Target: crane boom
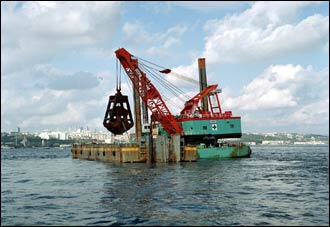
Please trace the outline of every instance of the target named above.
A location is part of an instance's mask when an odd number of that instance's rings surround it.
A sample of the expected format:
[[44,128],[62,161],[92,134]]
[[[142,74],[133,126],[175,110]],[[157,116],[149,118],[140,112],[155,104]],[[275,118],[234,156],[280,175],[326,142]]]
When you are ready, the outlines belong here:
[[192,114],[192,113],[197,105],[198,105],[198,102],[212,91],[216,89],[218,85],[214,84],[216,85],[211,85],[207,87],[192,98],[186,102],[184,107],[181,111],[180,113],[181,115],[186,114]]
[[121,48],[115,51],[116,56],[119,60],[137,92],[138,92],[142,100],[147,106],[150,111],[157,121],[163,126],[167,133],[171,135],[177,134],[183,135],[183,130],[181,126],[175,119],[166,105],[158,91],[148,78],[144,72],[140,69],[138,63],[138,59],[133,56],[124,48]]

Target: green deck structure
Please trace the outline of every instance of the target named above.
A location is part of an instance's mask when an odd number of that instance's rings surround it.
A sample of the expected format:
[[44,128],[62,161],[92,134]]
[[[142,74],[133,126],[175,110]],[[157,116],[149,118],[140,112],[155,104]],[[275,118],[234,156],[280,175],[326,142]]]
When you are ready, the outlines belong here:
[[186,136],[207,135],[215,135],[216,137],[223,138],[234,138],[241,137],[241,119],[239,118],[229,118],[231,119],[227,119],[205,120],[195,120],[183,121],[182,123],[182,127],[184,131],[184,135]]

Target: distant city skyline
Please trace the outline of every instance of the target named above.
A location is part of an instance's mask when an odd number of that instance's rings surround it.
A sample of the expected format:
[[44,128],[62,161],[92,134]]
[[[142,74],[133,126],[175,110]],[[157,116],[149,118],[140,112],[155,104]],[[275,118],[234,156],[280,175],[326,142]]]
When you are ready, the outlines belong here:
[[[124,47],[134,55],[171,69],[175,72],[198,80],[197,58],[202,57],[206,58],[206,69],[209,84],[218,84],[222,91],[220,95],[223,111],[231,110],[234,116],[242,116],[242,132],[282,132],[329,135],[329,2],[300,1],[290,2],[209,2],[205,1],[193,2],[50,2],[25,1],[20,2],[2,1],[1,9],[1,131],[15,131],[19,126],[22,132],[33,132],[47,130],[63,130],[78,126],[85,126],[106,132],[102,124],[109,96],[115,94],[116,62],[114,51],[120,47]],[[170,74],[166,79],[182,89],[182,97],[191,97],[198,92],[198,85],[187,84]],[[160,92],[166,99],[166,103],[175,116],[185,102],[163,88]],[[130,105],[133,106],[132,91],[126,75],[122,74],[122,93],[129,96]]]
[[[69,131],[73,132],[78,130],[94,132],[100,132],[115,136],[115,135],[108,131],[106,128],[102,129],[92,128],[80,126],[81,127],[72,127],[60,129],[45,129],[33,131],[22,131],[18,126],[16,129],[7,131],[1,130],[1,133],[20,133],[24,134],[27,133],[36,134],[44,132],[69,132]],[[315,133],[301,133],[297,132],[281,131],[274,131],[256,132],[247,131],[241,133],[246,134],[261,134],[265,135],[270,134],[296,134],[307,135],[309,134],[314,135],[318,135],[329,136],[329,134]],[[123,134],[134,134],[135,132],[135,128],[132,128],[132,129],[128,131]]]

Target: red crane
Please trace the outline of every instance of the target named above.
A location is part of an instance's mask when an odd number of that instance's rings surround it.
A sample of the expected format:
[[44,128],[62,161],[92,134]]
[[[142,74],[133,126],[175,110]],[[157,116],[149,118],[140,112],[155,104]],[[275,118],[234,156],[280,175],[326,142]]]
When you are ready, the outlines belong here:
[[[223,115],[222,113],[220,103],[218,97],[218,92],[216,89],[218,85],[212,85],[208,86],[192,98],[185,102],[184,108],[180,111],[180,116],[173,116],[157,89],[142,70],[140,69],[138,59],[123,48],[121,48],[115,51],[116,56],[120,62],[131,81],[134,87],[147,107],[151,112],[154,119],[158,121],[169,135],[179,134],[181,137],[185,134],[181,124],[185,121],[212,120],[231,118],[231,111],[226,111]],[[198,106],[199,101],[206,96],[208,96],[211,112],[201,110]],[[217,101],[215,105],[212,104],[210,96],[215,95]],[[166,69],[158,72],[164,73],[168,73],[172,70]],[[198,113],[196,116],[196,109]]]
[[[186,115],[193,114],[194,111],[198,104],[200,100],[210,93],[212,91],[216,89],[218,85],[210,85],[196,95],[185,103],[184,107],[181,111],[180,114],[182,115]],[[199,113],[201,114],[205,114],[204,113],[203,111],[199,109]]]
[[139,68],[138,59],[131,54],[124,48],[121,48],[115,51],[116,56],[119,60],[137,92],[138,92],[141,98],[151,112],[153,116],[164,128],[170,135],[178,134],[182,136],[183,134],[183,130],[180,124],[176,120],[174,116],[173,116],[163,100],[159,92],[147,77],[145,73]]

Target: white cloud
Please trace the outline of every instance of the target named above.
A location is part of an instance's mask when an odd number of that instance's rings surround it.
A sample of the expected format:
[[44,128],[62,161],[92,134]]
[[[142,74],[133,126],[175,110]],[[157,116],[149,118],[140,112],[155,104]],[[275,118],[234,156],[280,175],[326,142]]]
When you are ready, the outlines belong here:
[[[77,75],[80,80],[76,80],[76,74],[68,75],[50,65],[39,65],[32,70],[20,72],[12,73],[10,77],[6,77],[2,78],[1,98],[1,120],[6,123],[2,125],[2,130],[9,131],[18,126],[25,130],[41,130],[45,128],[59,128],[66,129],[71,126],[77,126],[86,125],[91,119],[98,118],[103,118],[108,100],[108,96],[114,93],[115,86],[112,86],[114,81],[114,75],[107,72],[102,72],[95,75],[88,73]],[[99,124],[93,125],[94,128],[103,129],[102,120]],[[21,83],[12,84],[21,78]],[[23,78],[32,78],[30,81]],[[127,93],[124,86],[123,91]],[[98,82],[102,79],[102,83]],[[57,83],[53,84],[55,80]],[[71,83],[64,83],[65,81]]]
[[[255,62],[267,58],[272,58],[290,53],[309,50],[311,48],[322,47],[323,43],[328,42],[329,26],[328,28],[329,18],[318,14],[306,18],[301,21],[297,21],[297,15],[300,9],[312,4],[317,4],[314,2],[255,2],[251,8],[240,14],[225,17],[224,19],[208,21],[204,28],[211,34],[206,38],[205,51],[199,56],[205,56],[208,64],[223,63]],[[297,76],[298,74],[307,73],[309,69],[304,69],[300,66],[275,66],[267,68],[262,76],[257,77],[253,82],[245,87],[241,96],[235,98],[231,97],[226,98],[225,102],[229,108],[238,108],[248,110],[282,108],[294,107],[300,105],[302,96],[296,96],[295,90],[299,86],[306,88],[307,83],[301,81],[298,85],[291,81],[307,80],[303,75]],[[198,80],[197,58],[193,60],[192,64],[173,68],[171,74],[165,78],[180,87],[186,87],[192,85],[183,82],[180,78],[180,74],[193,79]],[[208,79],[209,85],[214,80],[212,72],[208,72]],[[315,81],[307,81],[316,86]],[[309,96],[316,95],[314,90]],[[290,83],[290,87],[286,87],[286,83]],[[291,38],[293,37],[299,37],[299,39]],[[304,89],[300,88],[300,92]]]
[[120,19],[120,3],[116,2],[51,2],[47,3],[33,2],[23,2],[19,3],[1,2],[1,61],[2,65],[1,72],[6,73],[23,69],[37,63],[44,63],[55,57],[59,53],[67,49],[82,48],[87,48],[101,46],[108,46],[119,25]]
[[252,2],[247,2],[227,1],[173,1],[171,2],[166,2],[169,4],[184,7],[195,10],[209,12],[207,11],[218,10],[223,10],[234,9],[238,7],[243,6],[247,4],[249,4]]
[[[314,3],[310,2],[255,2],[252,7],[242,13],[229,16],[219,20],[209,20],[204,29],[210,34],[206,37],[205,50],[200,56],[205,56],[208,63],[215,65],[221,63],[227,63],[256,62],[266,59],[273,60],[277,57],[287,55],[291,53],[307,53],[315,49],[327,51],[329,39],[329,17],[316,14],[305,18],[300,21],[296,20],[300,9]],[[254,131],[265,131],[265,127],[270,131],[276,131],[307,132],[328,134],[329,114],[329,71],[328,67],[320,71],[315,71],[312,66],[304,67],[297,65],[289,64],[285,65],[272,65],[243,88],[239,97],[226,86],[221,95],[222,111],[232,110],[234,115],[242,115],[243,131],[249,130]],[[192,64],[185,66],[180,66],[174,69],[182,74],[191,76],[193,78],[198,78],[197,64],[195,59]],[[180,84],[178,80],[174,80],[175,84]]]
[[[225,92],[221,97],[223,110],[233,110],[234,115],[239,115],[243,113],[242,119],[245,128],[249,128],[253,130],[264,128],[266,126],[271,130],[287,131],[291,129],[298,129],[303,132],[317,132],[326,134],[327,126],[329,123],[329,69],[327,67],[320,71],[316,71],[310,66],[304,68],[299,65],[273,65],[265,69],[263,73],[258,76],[242,89],[241,95],[234,97],[230,96]],[[316,129],[317,125],[321,126]]]
[[144,28],[144,27],[143,23],[139,22],[126,22],[123,27],[123,30],[125,37],[123,37],[131,43],[134,44],[147,43],[152,42],[152,35],[147,32]]
[[124,37],[127,43],[139,47],[143,46],[147,48],[146,53],[151,56],[168,56],[170,48],[180,43],[180,39],[182,35],[187,31],[187,27],[182,25],[177,25],[173,27],[168,28],[166,31],[153,33],[146,30],[146,25],[140,22],[136,21],[137,22],[126,22],[123,27]]
[[267,58],[273,58],[277,56],[284,56],[290,53],[294,53],[322,47],[328,42],[329,36],[329,17],[317,14],[308,17],[297,23],[296,15],[301,8],[314,3],[310,2],[256,2],[251,8],[238,15],[233,15],[220,20],[210,20],[205,26],[205,30],[210,33],[206,38],[204,54],[210,63],[250,62]]
[[329,98],[325,98],[319,101],[311,103],[305,106],[303,106],[294,112],[289,116],[289,121],[292,122],[302,123],[306,125],[312,125],[317,123],[322,124],[328,124],[329,122]]
[[325,82],[328,81],[327,74],[325,71],[318,72],[314,72],[312,68],[308,66],[305,70],[301,65],[292,66],[294,65],[272,65],[265,70],[262,74],[257,77],[242,89],[242,94],[237,97],[227,97],[224,103],[227,108],[232,108],[244,110],[257,110],[279,108],[288,108],[303,104],[323,98],[324,96],[328,94],[328,89]]
[[20,122],[20,127],[25,128],[33,128],[33,125],[37,125],[45,128],[50,127],[52,128],[57,127],[64,125],[74,125],[86,121],[84,112],[81,105],[75,105],[71,103],[68,103],[62,110],[62,111],[55,113],[49,113],[46,115],[41,117],[39,111],[37,115],[24,119],[23,118],[21,124]]
[[49,84],[49,88],[56,90],[60,90],[81,89],[90,89],[98,85],[99,83],[98,78],[91,73],[85,72],[78,72],[71,75],[67,75],[56,78],[52,78],[52,79]]
[[[83,125],[91,119],[103,117],[106,106],[113,81],[114,76],[106,72],[95,73],[85,72],[64,72],[53,66],[50,62],[54,59],[78,52],[86,55],[91,54],[95,57],[108,55],[112,40],[117,31],[121,18],[121,2],[1,2],[1,9],[1,119],[4,124],[1,129],[9,131],[20,125],[22,129],[39,130],[47,127],[52,128],[56,126],[64,129],[75,124]],[[102,122],[95,127],[102,128]]]
[[56,2],[50,1],[36,1],[42,6],[44,6],[52,8],[56,7]]
[[100,79],[95,75],[89,72],[78,72],[71,74],[66,74],[55,68],[51,65],[48,64],[44,65],[36,65],[31,71],[30,69],[30,74],[26,74],[25,77],[30,76],[33,81],[37,87],[48,88],[55,90],[59,90],[82,89],[90,89],[98,85]]

